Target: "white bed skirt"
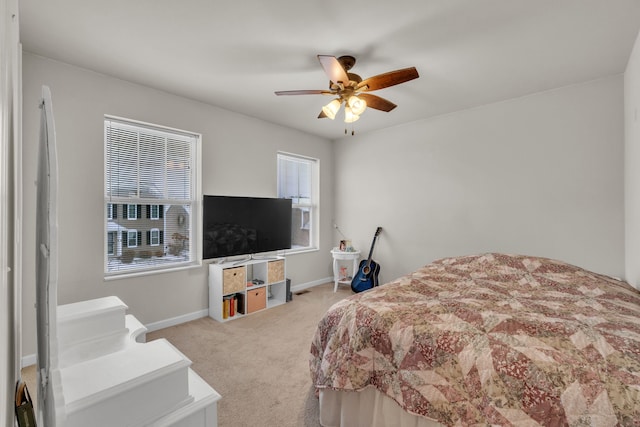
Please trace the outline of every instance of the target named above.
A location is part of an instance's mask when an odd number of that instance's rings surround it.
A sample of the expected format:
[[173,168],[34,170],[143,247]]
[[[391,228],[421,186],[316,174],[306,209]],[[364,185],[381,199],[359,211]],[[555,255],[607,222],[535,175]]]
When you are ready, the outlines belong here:
[[325,427],[442,427],[442,425],[432,420],[405,412],[395,401],[373,387],[368,387],[359,392],[337,391],[329,389],[321,389],[319,394],[320,414],[320,424]]

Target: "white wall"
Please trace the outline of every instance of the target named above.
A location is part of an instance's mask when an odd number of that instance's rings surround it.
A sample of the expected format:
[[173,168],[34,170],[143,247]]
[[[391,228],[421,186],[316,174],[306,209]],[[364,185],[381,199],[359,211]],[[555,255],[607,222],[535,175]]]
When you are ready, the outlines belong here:
[[624,86],[625,100],[624,104],[625,126],[625,257],[626,280],[640,290],[640,128],[638,122],[638,110],[640,106],[640,34],[636,41],[625,71]]
[[33,354],[35,350],[35,288],[34,208],[40,87],[45,84],[51,88],[56,129],[59,165],[59,305],[109,295],[117,295],[130,307],[129,311],[145,324],[157,322],[202,311],[207,308],[208,298],[206,266],[189,270],[135,278],[105,281],[103,277],[103,169],[103,117],[108,114],[202,133],[202,177],[204,193],[274,197],[276,193],[276,151],[282,150],[320,159],[321,175],[321,220],[320,251],[288,256],[287,274],[294,286],[326,278],[331,275],[331,261],[328,254],[333,242],[331,222],[333,208],[331,191],[333,187],[332,146],[329,141],[207,105],[26,53],[23,57],[24,127],[24,155],[23,174],[25,185],[23,214],[25,227],[23,253],[24,258],[23,325],[24,346],[23,355]]
[[[336,223],[367,254],[376,225],[384,227],[373,256],[381,265],[381,281],[389,281],[437,258],[490,251],[543,256],[559,259],[606,274],[622,276],[624,272],[623,161],[623,77],[619,75],[408,124],[367,135],[348,137],[335,142]],[[366,111],[365,115],[383,114],[376,111]],[[390,114],[403,114],[400,107]]]

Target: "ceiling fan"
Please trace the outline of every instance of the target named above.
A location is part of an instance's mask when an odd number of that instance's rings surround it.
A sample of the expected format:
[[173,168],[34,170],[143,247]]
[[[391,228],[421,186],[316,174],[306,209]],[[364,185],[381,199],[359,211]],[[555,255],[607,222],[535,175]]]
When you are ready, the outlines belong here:
[[345,123],[353,123],[360,118],[360,114],[368,107],[387,112],[393,110],[397,105],[385,99],[367,92],[385,88],[406,82],[419,77],[418,73],[415,67],[401,69],[377,75],[363,80],[359,75],[347,72],[354,66],[356,59],[352,56],[342,56],[338,57],[327,55],[318,55],[318,60],[330,80],[328,90],[304,90],[276,91],[275,95],[310,95],[317,94],[335,96],[333,100],[323,107],[318,118],[323,118],[327,117],[333,120],[343,102],[345,106]]

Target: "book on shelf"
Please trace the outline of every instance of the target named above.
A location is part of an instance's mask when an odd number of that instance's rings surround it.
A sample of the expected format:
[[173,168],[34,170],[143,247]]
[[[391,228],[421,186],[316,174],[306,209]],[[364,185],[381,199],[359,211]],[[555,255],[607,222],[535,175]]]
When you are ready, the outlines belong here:
[[223,307],[222,315],[223,319],[227,319],[229,317],[230,307],[230,299],[228,296],[224,296],[222,301]]
[[238,296],[243,294],[232,294],[223,297],[223,319],[226,319],[230,317],[234,317],[238,312],[243,313],[238,310],[239,304],[239,300]]
[[237,293],[236,296],[237,305],[237,309],[236,311],[241,314],[245,314],[245,294],[243,293]]

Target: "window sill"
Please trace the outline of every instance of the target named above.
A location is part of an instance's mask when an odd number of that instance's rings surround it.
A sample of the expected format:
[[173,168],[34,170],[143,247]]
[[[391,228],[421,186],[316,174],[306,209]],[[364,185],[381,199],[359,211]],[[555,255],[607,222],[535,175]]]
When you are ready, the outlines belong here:
[[314,248],[294,249],[288,250],[283,253],[287,256],[292,255],[303,254],[307,253],[318,252],[320,248],[315,247]]
[[177,266],[164,269],[160,269],[123,273],[119,274],[117,273],[110,275],[105,275],[104,280],[105,282],[117,280],[122,279],[128,279],[133,278],[174,272],[199,268],[202,266],[202,262],[194,262],[196,263],[191,263],[180,266]]

